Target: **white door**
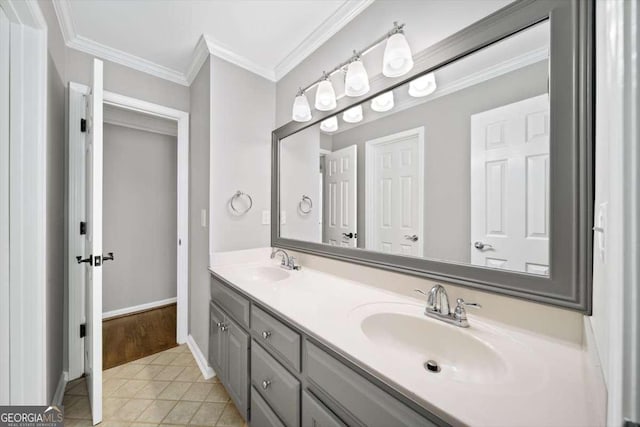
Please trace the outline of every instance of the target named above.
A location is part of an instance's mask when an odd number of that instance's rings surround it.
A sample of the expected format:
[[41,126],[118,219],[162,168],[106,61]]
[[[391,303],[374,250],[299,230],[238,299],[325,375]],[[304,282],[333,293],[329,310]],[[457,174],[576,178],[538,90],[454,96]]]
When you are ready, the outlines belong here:
[[324,204],[326,208],[326,215],[324,215],[326,222],[325,242],[335,246],[352,247],[357,247],[357,146],[354,145],[326,154],[325,159],[325,180],[326,200]]
[[87,224],[85,258],[93,261],[84,263],[86,267],[86,326],[85,349],[85,371],[93,422],[94,426],[102,421],[102,227],[103,132],[103,62],[94,58],[91,92],[87,98],[87,133],[86,184]]
[[549,96],[545,94],[476,114],[471,117],[471,237],[470,246],[472,264],[544,275],[549,275]]
[[367,180],[366,209],[366,228],[365,243],[367,249],[381,252],[419,257],[423,257],[424,163],[424,127],[420,127],[366,142],[367,158],[366,168]]

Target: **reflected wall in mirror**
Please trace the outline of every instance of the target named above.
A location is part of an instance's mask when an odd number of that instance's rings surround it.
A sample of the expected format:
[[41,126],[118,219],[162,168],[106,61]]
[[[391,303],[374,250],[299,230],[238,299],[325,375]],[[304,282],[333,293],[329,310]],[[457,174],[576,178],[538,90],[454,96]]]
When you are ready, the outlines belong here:
[[354,108],[280,140],[280,237],[461,264],[507,270],[549,276],[550,170],[549,122],[549,55],[550,33],[548,21],[543,21],[478,51],[415,79]]

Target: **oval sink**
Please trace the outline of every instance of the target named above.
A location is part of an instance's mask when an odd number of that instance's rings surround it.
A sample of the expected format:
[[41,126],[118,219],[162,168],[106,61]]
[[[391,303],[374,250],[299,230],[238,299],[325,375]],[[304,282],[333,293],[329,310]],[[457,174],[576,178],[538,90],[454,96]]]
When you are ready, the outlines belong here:
[[[382,312],[365,316],[361,322],[361,328],[365,335],[382,350],[393,354],[393,361],[419,365],[424,375],[431,375],[469,383],[499,383],[507,374],[507,364],[490,345],[475,337],[467,330],[422,316],[418,317],[407,313]],[[423,368],[427,361],[435,361],[439,368],[438,373]]]
[[239,272],[238,276],[243,280],[255,282],[271,282],[280,281],[288,278],[290,274],[286,271],[280,268],[264,266],[254,267],[244,269]]

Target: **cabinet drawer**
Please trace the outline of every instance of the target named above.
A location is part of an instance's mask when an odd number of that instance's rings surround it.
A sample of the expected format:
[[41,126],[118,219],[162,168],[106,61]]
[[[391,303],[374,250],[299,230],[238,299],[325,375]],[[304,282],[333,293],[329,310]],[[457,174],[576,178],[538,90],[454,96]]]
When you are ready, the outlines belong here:
[[261,347],[254,341],[251,346],[251,381],[253,385],[285,424],[290,427],[298,427],[300,418],[299,410],[300,406],[300,382]]
[[211,280],[211,298],[238,322],[242,326],[249,328],[250,305],[249,301],[231,288],[212,277]]
[[305,346],[304,361],[307,374],[309,379],[364,424],[371,427],[406,426],[436,426],[433,422],[425,418],[396,399],[316,346],[307,342]]
[[315,427],[319,426],[324,427],[345,427],[345,424],[343,423],[327,408],[312,395],[305,390],[302,395],[302,427]]
[[251,426],[260,427],[285,427],[284,425],[255,388],[252,387],[251,394]]
[[258,334],[260,343],[280,354],[295,370],[300,371],[300,335],[281,322],[254,305],[251,308],[251,329]]

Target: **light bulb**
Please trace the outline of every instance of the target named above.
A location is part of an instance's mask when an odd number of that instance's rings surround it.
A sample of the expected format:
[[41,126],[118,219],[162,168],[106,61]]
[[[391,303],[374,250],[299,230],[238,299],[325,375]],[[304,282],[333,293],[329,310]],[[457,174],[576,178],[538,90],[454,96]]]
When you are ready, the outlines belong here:
[[347,96],[354,97],[360,96],[366,94],[370,89],[368,74],[361,60],[358,58],[349,64],[345,80],[345,93]]
[[411,81],[409,85],[409,95],[413,97],[423,97],[428,95],[432,93],[436,90],[437,86],[434,73],[432,72]]
[[315,108],[320,111],[328,111],[334,109],[336,106],[336,98],[334,89],[330,80],[327,79],[320,82],[317,88],[315,100]]
[[414,64],[410,48],[404,34],[399,32],[391,36],[387,41],[383,58],[383,74],[388,77],[398,77],[404,75],[412,69]]
[[292,120],[299,122],[306,122],[311,120],[311,113],[309,104],[307,98],[303,92],[299,92],[294,101],[292,112]]
[[363,113],[361,105],[358,105],[346,111],[343,114],[343,120],[348,123],[355,123],[360,122],[363,118]]
[[385,112],[391,110],[394,106],[394,100],[393,91],[389,91],[378,96],[374,98],[371,102],[371,110],[378,112]]
[[333,132],[337,130],[338,128],[338,121],[336,116],[333,116],[321,122],[320,127],[321,130],[325,132]]

